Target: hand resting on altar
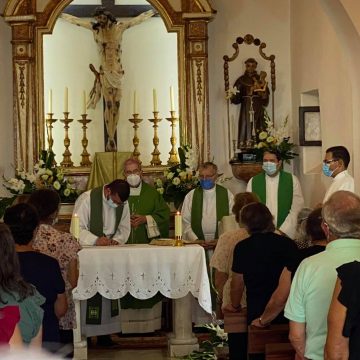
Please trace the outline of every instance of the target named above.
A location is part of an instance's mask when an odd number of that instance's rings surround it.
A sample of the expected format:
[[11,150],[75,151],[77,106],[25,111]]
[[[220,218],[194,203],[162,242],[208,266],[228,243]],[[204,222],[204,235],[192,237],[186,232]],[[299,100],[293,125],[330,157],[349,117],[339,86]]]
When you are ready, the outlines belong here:
[[110,246],[119,245],[119,244],[116,240],[110,239],[105,236],[102,236],[97,239],[95,243],[96,246]]

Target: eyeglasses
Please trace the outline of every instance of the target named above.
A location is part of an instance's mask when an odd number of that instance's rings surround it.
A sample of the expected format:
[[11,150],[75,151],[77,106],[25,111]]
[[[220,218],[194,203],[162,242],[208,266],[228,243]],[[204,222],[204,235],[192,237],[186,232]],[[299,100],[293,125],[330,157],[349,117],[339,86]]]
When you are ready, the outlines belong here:
[[331,163],[339,160],[336,159],[333,159],[329,160],[323,160],[323,163],[326,164],[331,164]]

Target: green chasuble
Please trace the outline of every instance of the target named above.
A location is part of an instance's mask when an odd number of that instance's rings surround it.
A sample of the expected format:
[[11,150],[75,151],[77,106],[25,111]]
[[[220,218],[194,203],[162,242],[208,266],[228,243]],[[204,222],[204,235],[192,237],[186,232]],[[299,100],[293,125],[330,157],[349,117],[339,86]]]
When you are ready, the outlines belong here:
[[[157,190],[146,183],[142,182],[141,192],[139,196],[130,196],[128,201],[131,214],[146,215],[151,215],[157,224],[162,238],[167,238],[169,235],[169,223],[170,211],[168,206],[161,195]],[[120,299],[121,308],[124,309],[130,308],[134,309],[147,308],[152,308],[157,303],[163,299],[163,296],[159,293],[150,299],[144,300],[135,299],[129,293]],[[127,244],[146,244],[150,242],[150,240],[147,235],[146,224],[142,224],[136,228],[132,228]]]
[[[276,225],[278,229],[282,225],[289,213],[292,205],[293,193],[293,179],[292,174],[284,171],[280,171],[279,175],[278,194],[278,204],[277,223]],[[252,182],[252,191],[258,195],[262,203],[266,205],[266,183],[265,172],[263,172],[253,177]]]
[[[130,196],[128,201],[131,214],[146,215],[151,215],[157,224],[159,229],[161,238],[168,238],[169,234],[169,223],[170,211],[168,206],[161,195],[156,189],[144,182],[142,182],[141,192],[139,196]],[[150,242],[150,240],[147,235],[146,224],[142,224],[136,228],[132,228],[127,244],[146,244]]]
[[[194,232],[200,240],[204,240],[204,236],[202,228],[202,221],[203,199],[203,190],[200,188],[196,188],[193,195],[191,213],[191,226]],[[219,238],[218,237],[218,223],[224,216],[228,216],[230,212],[229,206],[229,202],[227,189],[219,185],[216,185],[216,217],[217,221],[216,228],[215,239]]]

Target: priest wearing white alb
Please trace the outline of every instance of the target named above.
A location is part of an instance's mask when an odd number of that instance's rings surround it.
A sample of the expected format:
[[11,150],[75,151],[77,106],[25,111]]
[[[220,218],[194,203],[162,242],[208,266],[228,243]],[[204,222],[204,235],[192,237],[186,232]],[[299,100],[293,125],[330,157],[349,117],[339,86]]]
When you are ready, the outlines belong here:
[[354,181],[353,177],[349,174],[347,170],[350,160],[350,155],[347,149],[343,146],[335,146],[327,149],[325,155],[323,162],[323,171],[324,175],[332,178],[333,179],[332,183],[328,189],[322,202],[325,203],[331,195],[335,192],[340,190],[344,190],[354,192]]
[[[103,246],[120,245],[126,243],[129,237],[130,231],[130,213],[127,201],[130,193],[130,186],[125,180],[115,180],[114,181],[101,187],[90,190],[82,194],[77,200],[74,207],[74,213],[79,217],[80,229],[79,240],[81,245],[92,246]],[[118,300],[113,300],[105,299],[98,292],[95,296],[88,300],[85,307],[85,302],[81,302],[82,331],[87,337],[94,336],[98,336],[98,345],[113,345],[110,337],[105,335],[121,332],[121,326],[119,314],[119,304]],[[86,322],[82,320],[86,318]]]
[[275,151],[269,150],[264,152],[263,157],[263,172],[251,178],[247,185],[246,191],[256,193],[259,197],[261,202],[267,206],[274,218],[274,223],[278,230],[289,237],[294,238],[296,230],[298,212],[304,207],[304,201],[299,181],[296,176],[282,170],[282,161],[279,153]]
[[199,167],[199,175],[201,188],[197,188],[189,192],[186,196],[183,203],[182,212],[183,238],[189,240],[205,240],[205,243],[218,238],[218,222],[222,220],[223,216],[229,215],[233,205],[233,194],[227,189],[215,183],[218,176],[218,170],[216,165],[211,162],[206,162]]

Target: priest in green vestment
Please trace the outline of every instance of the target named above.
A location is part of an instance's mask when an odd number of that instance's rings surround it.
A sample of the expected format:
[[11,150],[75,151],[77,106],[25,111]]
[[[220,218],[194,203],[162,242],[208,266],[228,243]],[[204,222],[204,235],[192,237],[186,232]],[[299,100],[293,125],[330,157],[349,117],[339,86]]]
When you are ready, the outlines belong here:
[[[128,200],[131,216],[131,231],[127,244],[148,244],[152,239],[157,237],[166,238],[169,236],[169,221],[170,211],[168,206],[159,192],[153,187],[144,182],[142,176],[142,171],[140,162],[134,158],[130,158],[124,162],[124,175],[130,187],[130,195]],[[143,333],[152,332],[161,328],[161,315],[162,295],[159,293],[152,298],[147,300],[138,300],[128,294],[120,300],[121,308],[121,325],[123,333]]]
[[298,213],[304,206],[304,201],[299,181],[295,175],[282,170],[282,161],[279,153],[272,150],[266,150],[263,156],[263,172],[251,178],[247,186],[246,191],[256,193],[262,203],[266,204],[273,216],[276,228],[289,237],[294,238],[296,230]]
[[184,200],[182,208],[183,232],[183,238],[187,240],[204,240],[204,244],[218,238],[218,224],[224,216],[229,215],[233,205],[233,195],[229,190],[217,184],[218,170],[217,166],[211,162],[206,162],[200,166],[199,173],[200,183],[201,187],[194,189],[187,194]]

